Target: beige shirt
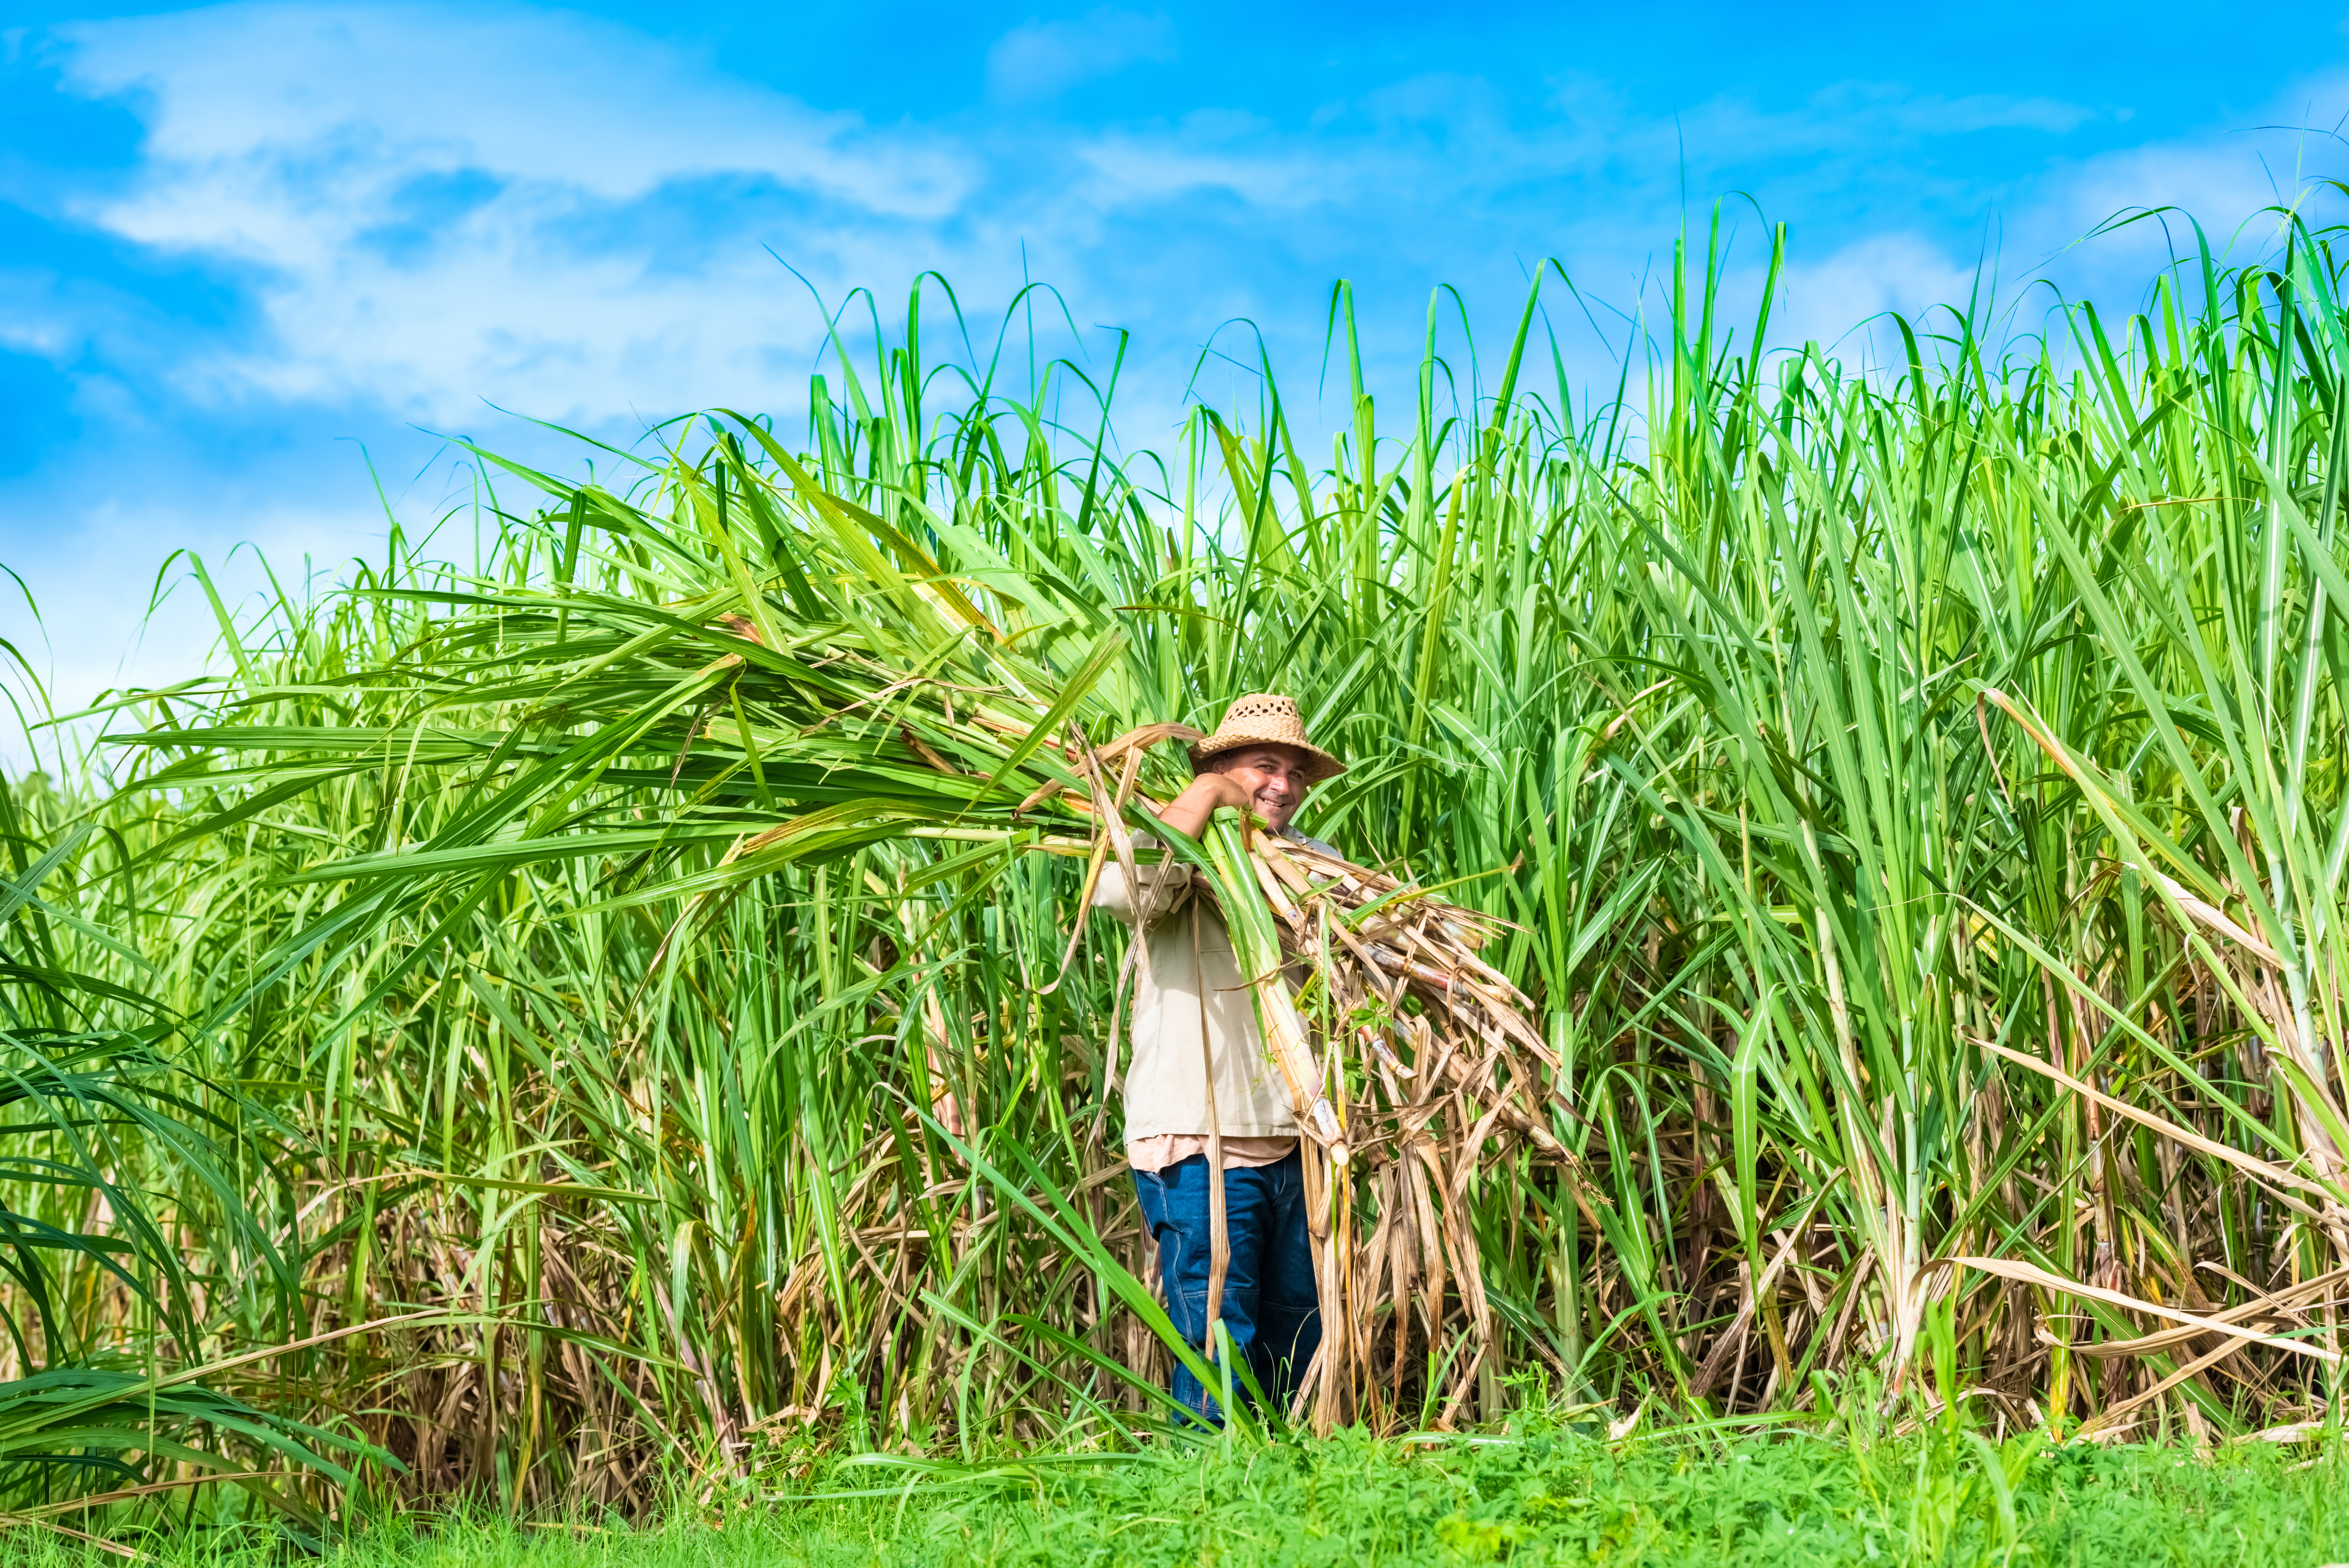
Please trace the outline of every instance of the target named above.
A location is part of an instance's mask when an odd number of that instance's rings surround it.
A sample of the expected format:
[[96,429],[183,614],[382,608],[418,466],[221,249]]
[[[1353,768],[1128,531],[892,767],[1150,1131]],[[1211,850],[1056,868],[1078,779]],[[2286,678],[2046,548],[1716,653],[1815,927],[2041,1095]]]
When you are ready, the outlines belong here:
[[[1138,890],[1113,860],[1104,865],[1094,905],[1139,930],[1148,947],[1148,966],[1136,965],[1130,1062],[1124,1081],[1125,1140],[1130,1162],[1136,1170],[1155,1170],[1205,1149],[1209,1125],[1207,1082],[1202,1050],[1203,1011],[1207,1058],[1212,1059],[1215,1104],[1227,1166],[1268,1164],[1285,1156],[1299,1134],[1285,1083],[1265,1047],[1254,1010],[1222,920],[1187,893],[1190,868],[1175,861],[1137,866]],[[1136,840],[1136,848],[1155,848],[1147,838]]]
[[[1129,1141],[1125,1147],[1130,1165],[1134,1171],[1155,1171],[1195,1155],[1206,1155],[1209,1150],[1209,1139],[1204,1135],[1164,1134]],[[1223,1140],[1223,1164],[1226,1169],[1263,1167],[1279,1162],[1298,1147],[1299,1139],[1293,1137],[1274,1138],[1227,1138]]]

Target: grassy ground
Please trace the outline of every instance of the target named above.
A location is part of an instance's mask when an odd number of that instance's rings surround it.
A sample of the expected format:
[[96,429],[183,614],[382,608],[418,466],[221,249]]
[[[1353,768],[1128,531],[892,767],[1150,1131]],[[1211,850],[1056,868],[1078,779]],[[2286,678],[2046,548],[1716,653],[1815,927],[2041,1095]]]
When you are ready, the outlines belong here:
[[[334,1554],[336,1568],[664,1568],[807,1563],[816,1568],[957,1563],[1010,1565],[1597,1563],[2266,1564],[2302,1568],[2349,1559],[2349,1507],[2339,1495],[2343,1462],[2307,1445],[2240,1444],[2205,1451],[2160,1445],[2047,1448],[2035,1433],[2000,1443],[1942,1430],[1857,1443],[1806,1435],[1730,1439],[1684,1433],[1609,1442],[1600,1434],[1547,1425],[1508,1434],[1418,1446],[1357,1436],[1114,1459],[1072,1456],[956,1469],[922,1465],[845,1465],[823,1479],[822,1500],[710,1515],[682,1510],[666,1528],[514,1527],[502,1521],[378,1525]],[[0,1538],[8,1568],[91,1568],[76,1549],[23,1532]],[[218,1558],[178,1542],[153,1548],[169,1562]]]

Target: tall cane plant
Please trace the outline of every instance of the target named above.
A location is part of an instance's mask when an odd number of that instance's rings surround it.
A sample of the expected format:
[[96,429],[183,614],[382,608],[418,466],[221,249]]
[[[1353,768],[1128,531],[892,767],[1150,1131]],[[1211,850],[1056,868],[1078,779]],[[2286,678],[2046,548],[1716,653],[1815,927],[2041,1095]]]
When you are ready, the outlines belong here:
[[[1400,419],[1369,395],[1338,303],[1344,400],[1325,455],[1309,454],[1271,381],[1257,408],[1195,411],[1160,455],[1121,453],[1072,366],[1020,387],[940,377],[928,326],[818,383],[803,435],[724,410],[665,428],[618,481],[586,482],[496,460],[482,553],[452,565],[396,536],[336,593],[228,624],[233,677],[121,701],[117,794],[52,810],[66,852],[43,887],[74,964],[190,1018],[185,1063],[302,1134],[223,1184],[268,1215],[301,1313],[249,1253],[204,1293],[194,1332],[285,1343],[414,1310],[443,1315],[289,1353],[285,1397],[400,1459],[395,1487],[636,1505],[669,1465],[736,1485],[816,1444],[1129,1441],[1167,1362],[1116,1139],[1123,930],[1085,914],[1091,876],[1180,779],[1172,747],[1102,748],[1148,727],[1204,726],[1237,692],[1286,688],[1356,766],[1308,805],[1312,833],[1475,917],[1539,1047],[1537,1115],[1430,1121],[1479,1158],[1331,1202],[1387,1274],[1370,1421],[1464,1421],[1500,1413],[1537,1375],[1568,1396],[1744,1413],[1816,1406],[1846,1377],[1987,1421],[2210,1435],[2317,1418],[2333,1398],[2344,1247],[2340,875],[2349,851],[2340,540],[2345,352],[2335,237],[2286,222],[2257,262],[2189,255],[2124,320],[2070,305],[2035,339],[1992,341],[1989,305],[1880,324],[1894,353],[1865,367],[1772,339],[1767,304],[1733,335],[1717,304],[1718,256],[1691,257],[1619,397],[1575,398],[1534,299],[1490,386],[1438,341]],[[1387,1092],[1348,1006],[1299,994],[1333,1115]],[[142,1171],[191,1217],[228,1205],[158,1154]],[[1482,1355],[1448,1349],[1472,1310],[1490,1326]]]

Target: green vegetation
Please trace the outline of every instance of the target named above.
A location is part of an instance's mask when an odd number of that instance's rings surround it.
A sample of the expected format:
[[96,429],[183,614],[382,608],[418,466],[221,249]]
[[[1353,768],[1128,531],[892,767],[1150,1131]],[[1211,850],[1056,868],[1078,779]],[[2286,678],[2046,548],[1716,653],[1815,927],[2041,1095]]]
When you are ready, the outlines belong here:
[[[968,1466],[898,1460],[829,1466],[802,1499],[742,1507],[680,1502],[663,1522],[636,1527],[610,1517],[523,1522],[475,1510],[419,1522],[388,1517],[363,1527],[326,1558],[331,1568],[702,1568],[788,1563],[813,1568],[912,1568],[939,1563],[1048,1568],[1081,1564],[1351,1565],[1561,1564],[1885,1565],[2128,1564],[2304,1568],[2349,1558],[2349,1510],[2341,1502],[2341,1458],[2258,1444],[2210,1451],[2163,1445],[2049,1447],[2038,1431],[1998,1442],[1935,1427],[1903,1438],[1815,1435],[1736,1440],[1684,1429],[1609,1444],[1588,1424],[1520,1420],[1468,1442],[1384,1442],[1350,1429],[1330,1439],[1131,1455],[1058,1455]],[[129,1538],[166,1563],[234,1568],[268,1559],[266,1536],[236,1531],[208,1537],[169,1532]],[[99,1568],[90,1549],[20,1531],[0,1543],[5,1568]]]
[[[1007,390],[982,361],[940,366],[935,288],[875,365],[818,380],[803,438],[726,411],[683,421],[579,483],[502,464],[462,569],[398,532],[336,593],[223,624],[233,675],[113,704],[105,779],[19,780],[6,798],[0,941],[6,1056],[0,1429],[13,1503],[228,1470],[306,1532],[345,1507],[344,1466],[379,1495],[599,1516],[655,1511],[682,1471],[712,1494],[788,1484],[810,1452],[1126,1452],[1144,1444],[1166,1362],[1117,1143],[1111,1048],[1123,933],[1085,919],[1087,744],[1281,688],[1357,767],[1307,809],[1309,830],[1509,924],[1484,955],[1533,1000],[1562,1100],[1537,1138],[1436,1104],[1430,1131],[1481,1149],[1459,1179],[1345,1189],[1349,1222],[1413,1306],[1365,1326],[1382,1356],[1352,1417],[1390,1431],[1506,1420],[1537,1371],[1570,1402],[1752,1418],[1816,1410],[1846,1377],[1989,1429],[2206,1440],[2323,1417],[2340,1360],[2333,1289],[2349,1257],[2342,872],[2349,852],[2349,560],[2339,544],[2349,353],[2331,237],[2292,230],[2258,265],[2189,259],[2126,322],[2069,307],[2025,353],[1990,346],[1961,312],[1894,326],[1906,360],[1873,376],[1717,318],[1710,263],[1685,275],[1626,397],[1577,407],[1533,301],[1494,381],[1432,337],[1416,403],[1393,421],[1361,388],[1327,454],[1306,452],[1270,380],[1258,409],[1195,412],[1164,454],[1126,450],[1074,366]],[[1372,1093],[1377,1067],[1340,1050],[1324,1063],[1341,1104]]]

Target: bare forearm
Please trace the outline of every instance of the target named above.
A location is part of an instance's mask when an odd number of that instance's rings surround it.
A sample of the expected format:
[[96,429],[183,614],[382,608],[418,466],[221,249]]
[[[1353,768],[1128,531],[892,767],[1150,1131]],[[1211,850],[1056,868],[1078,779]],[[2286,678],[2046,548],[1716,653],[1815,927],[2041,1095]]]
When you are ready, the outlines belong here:
[[1220,775],[1210,773],[1198,776],[1158,816],[1166,826],[1195,840],[1202,837],[1216,806],[1235,803],[1226,797],[1240,792]]

